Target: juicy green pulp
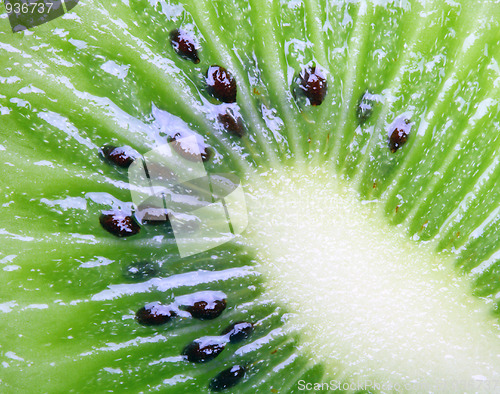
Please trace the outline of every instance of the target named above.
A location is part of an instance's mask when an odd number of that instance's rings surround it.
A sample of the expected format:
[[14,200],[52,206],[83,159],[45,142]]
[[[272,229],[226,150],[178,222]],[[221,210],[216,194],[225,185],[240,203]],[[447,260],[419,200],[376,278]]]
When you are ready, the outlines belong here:
[[[414,241],[429,241],[436,251],[452,253],[457,277],[467,274],[474,283],[473,293],[491,304],[498,322],[500,219],[498,92],[500,86],[498,6],[492,2],[429,2],[407,6],[367,3],[235,1],[188,1],[180,8],[168,3],[152,8],[147,1],[107,2],[89,0],[78,5],[73,13],[27,33],[12,35],[5,19],[0,41],[0,145],[1,197],[0,242],[3,282],[1,294],[1,392],[140,390],[179,392],[206,392],[209,379],[235,362],[255,363],[245,381],[235,388],[238,392],[268,392],[271,387],[287,393],[298,389],[294,377],[312,382],[338,377],[332,371],[305,356],[296,357],[302,335],[280,330],[282,317],[289,307],[267,296],[271,284],[252,267],[261,263],[251,248],[233,243],[183,261],[176,256],[174,239],[159,228],[144,228],[138,236],[127,240],[113,238],[98,225],[99,212],[110,207],[101,193],[107,193],[123,204],[131,200],[125,172],[102,163],[96,148],[110,142],[128,144],[144,154],[159,140],[159,132],[152,124],[152,105],[183,119],[217,151],[218,157],[207,166],[215,172],[233,171],[244,178],[249,174],[307,165],[311,168],[326,167],[359,192],[359,200],[375,200],[388,221]],[[229,308],[219,319],[209,322],[177,321],[162,328],[140,327],[133,319],[133,313],[146,303],[209,288],[227,293]],[[249,130],[243,141],[229,136],[217,127],[213,110],[202,89],[202,74],[209,64],[220,64],[232,71],[238,82],[238,103]],[[223,327],[236,320],[262,321],[243,354],[231,345],[214,361],[204,365],[191,365],[177,357],[185,344],[203,335],[217,335]],[[151,288],[101,301],[92,298],[114,285],[123,284],[122,267],[144,258],[162,262],[162,275],[172,281],[172,288],[162,291]],[[328,96],[321,106],[298,111],[290,94],[289,77],[313,59],[330,73]],[[201,63],[196,66],[175,56],[168,44],[168,31],[179,26],[193,29],[199,39]],[[408,111],[414,124],[408,143],[394,155],[387,148],[387,124]],[[366,88],[385,97],[363,128],[357,125],[355,106]],[[130,67],[122,80],[100,69],[109,60]],[[208,271],[196,281],[193,277],[198,268]],[[25,91],[29,85],[43,91]],[[130,284],[125,289],[137,289],[138,284]]]

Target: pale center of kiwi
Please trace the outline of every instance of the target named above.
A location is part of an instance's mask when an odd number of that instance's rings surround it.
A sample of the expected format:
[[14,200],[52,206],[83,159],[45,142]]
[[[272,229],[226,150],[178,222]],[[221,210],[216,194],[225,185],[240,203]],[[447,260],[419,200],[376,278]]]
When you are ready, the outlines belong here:
[[285,326],[288,332],[302,331],[303,350],[316,361],[327,363],[332,375],[355,382],[371,381],[375,384],[401,385],[401,391],[420,392],[432,390],[439,392],[491,392],[495,383],[500,390],[500,330],[491,314],[487,301],[472,297],[470,279],[454,270],[452,256],[437,253],[431,243],[419,243],[412,241],[403,226],[390,226],[382,214],[381,203],[377,201],[364,201],[330,170],[297,168],[274,171],[250,180],[246,188],[249,208],[249,226],[246,240],[258,255],[258,268],[267,278],[268,296],[281,303],[290,311]]

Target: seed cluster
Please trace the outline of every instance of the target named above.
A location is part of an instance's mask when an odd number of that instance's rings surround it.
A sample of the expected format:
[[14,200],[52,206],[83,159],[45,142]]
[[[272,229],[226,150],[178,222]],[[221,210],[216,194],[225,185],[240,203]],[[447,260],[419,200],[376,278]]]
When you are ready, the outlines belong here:
[[[206,70],[205,77],[205,82],[206,90],[210,96],[223,103],[230,104],[235,104],[237,99],[237,83],[230,71],[219,65],[212,65]],[[193,61],[197,65],[200,61],[196,46],[194,36],[181,29],[175,29],[170,32],[170,42],[175,52],[182,58]],[[246,133],[243,120],[239,115],[235,114],[234,108],[227,107],[217,116],[217,120],[224,130],[237,137],[242,138]],[[203,161],[209,160],[211,155],[207,154]]]
[[[197,364],[208,362],[218,357],[229,344],[236,344],[249,338],[254,329],[254,324],[242,321],[238,321],[231,324],[223,330],[219,336],[215,336],[201,337],[194,340],[184,347],[181,353],[187,361]],[[169,305],[165,305],[159,302],[152,302],[139,309],[136,313],[136,321],[140,324],[147,326],[158,326],[168,323],[174,318],[178,316],[178,311],[176,303]],[[192,317],[201,320],[211,320],[219,317],[226,308],[227,302],[226,298],[216,297],[205,294],[205,299],[196,300],[185,306],[185,310],[190,313]],[[247,368],[238,364],[233,367],[223,370],[212,379],[209,384],[209,388],[213,391],[221,391],[232,387],[238,383],[245,375]],[[135,264],[131,267],[141,267],[143,266]]]
[[[237,83],[230,71],[219,65],[210,65],[206,71],[205,76],[206,93],[219,102],[217,120],[221,127],[231,135],[241,138],[246,135],[246,128],[237,106]],[[143,326],[159,326],[167,324],[180,317],[189,317],[200,320],[213,320],[221,316],[227,307],[227,300],[223,298],[206,297],[181,306],[176,303],[166,305],[159,302],[150,302],[136,311],[135,320]],[[228,326],[217,336],[197,338],[183,348],[181,354],[191,363],[205,363],[215,359],[229,346],[237,344],[250,338],[255,328],[254,324],[246,321],[235,321]],[[300,95],[310,106],[320,106],[324,101],[328,91],[328,82],[325,74],[320,67],[315,65],[304,67],[296,76],[294,93],[298,101]],[[141,228],[135,218],[120,211],[112,211],[101,214],[100,220],[101,226],[116,237],[126,237],[137,234]],[[200,59],[194,37],[189,33],[180,29],[175,29],[170,32],[170,42],[177,55],[196,64],[200,63]],[[187,160],[196,161],[201,157],[204,163],[208,161],[215,155],[211,148],[201,143],[194,147],[184,141],[180,132],[168,138],[170,145],[178,154]],[[237,364],[221,371],[211,379],[208,386],[210,390],[218,392],[233,387],[241,381],[247,372],[247,366]],[[127,168],[140,156],[131,147],[107,145],[101,148],[102,155],[110,163],[122,168]],[[159,274],[158,266],[150,262],[138,262],[128,265],[122,275],[131,280],[142,280],[152,278]],[[168,223],[168,215],[173,214],[165,208],[159,208],[147,201],[138,207],[142,216],[141,223],[149,224]],[[366,91],[359,101],[356,112],[359,124],[363,125],[372,115],[374,105],[378,100],[376,96]],[[408,134],[404,129],[396,127],[389,136],[389,148],[394,154],[407,140]],[[154,171],[165,175],[165,180],[172,180],[175,175],[166,167],[163,172]]]
[[[227,301],[223,298],[212,300],[203,300],[197,301],[190,305],[185,306],[186,311],[190,313],[192,317],[201,320],[211,320],[220,316],[227,306]],[[147,305],[136,312],[136,320],[142,324],[148,324],[144,318],[145,314],[157,314],[163,311],[168,312],[170,318],[176,317],[177,304],[167,305],[163,305],[159,303],[153,303]],[[158,320],[158,324],[162,324],[167,323],[170,319],[164,321]]]
[[[224,330],[220,336],[216,337],[205,337],[199,338],[191,342],[183,349],[182,353],[190,363],[204,363],[215,359],[226,347],[228,343],[233,344],[237,343],[249,338],[254,328],[253,323],[243,322],[237,322],[231,324]],[[209,388],[213,391],[222,391],[227,389],[233,387],[243,379],[247,371],[247,366],[235,365],[222,371],[213,378],[209,384]]]

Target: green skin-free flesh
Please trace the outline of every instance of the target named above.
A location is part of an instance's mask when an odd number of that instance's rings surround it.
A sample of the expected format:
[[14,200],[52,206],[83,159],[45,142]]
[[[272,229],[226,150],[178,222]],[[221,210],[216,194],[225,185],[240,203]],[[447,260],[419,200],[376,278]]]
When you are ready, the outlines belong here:
[[[267,0],[105,1],[85,0],[63,17],[26,32],[13,34],[5,17],[0,22],[0,324],[0,393],[144,392],[207,393],[210,379],[235,364],[248,366],[245,378],[228,392],[322,392],[312,384],[324,382],[324,393],[346,383],[340,391],[394,392],[500,392],[500,335],[498,310],[500,295],[500,50],[500,5],[492,1],[397,1]],[[100,213],[111,208],[133,209],[126,171],[103,161],[98,148],[106,144],[129,145],[142,154],[166,141],[174,126],[188,128],[202,136],[217,154],[205,164],[208,172],[233,172],[242,179],[248,197],[249,227],[237,240],[201,254],[181,259],[171,232],[160,226],[144,226],[138,235],[123,240],[108,233],[99,224]],[[139,325],[134,312],[151,301],[170,303],[180,296],[210,290],[225,292],[229,306],[219,318],[207,321],[179,318],[157,328]],[[248,132],[243,138],[230,135],[216,122],[220,103],[209,97],[204,86],[204,72],[213,63],[229,69],[238,83],[237,103]],[[196,338],[216,335],[236,320],[257,323],[250,339],[228,346],[214,361],[193,365],[180,356],[184,347]],[[319,65],[327,74],[328,92],[322,105],[298,106],[292,94],[294,77],[305,65]],[[199,45],[199,65],[179,57],[169,44],[169,32],[176,27],[193,33]],[[124,268],[137,261],[153,261],[161,266],[158,279],[135,281],[123,277]],[[386,141],[394,120],[409,119],[411,128],[407,143],[393,154]],[[379,95],[370,117],[361,126],[357,117],[358,102],[366,91]]]

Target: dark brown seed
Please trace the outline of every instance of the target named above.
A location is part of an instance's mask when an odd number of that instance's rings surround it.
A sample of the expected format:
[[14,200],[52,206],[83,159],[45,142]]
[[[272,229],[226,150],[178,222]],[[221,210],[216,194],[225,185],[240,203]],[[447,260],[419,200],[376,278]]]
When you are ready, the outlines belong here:
[[209,387],[211,391],[219,392],[227,389],[233,387],[242,380],[246,373],[246,369],[242,366],[238,365],[235,365],[221,372],[214,378],[210,382]]
[[239,137],[243,137],[246,133],[242,118],[240,116],[236,115],[229,109],[224,113],[218,114],[218,120],[225,130],[234,135]]
[[176,53],[181,57],[185,59],[190,60],[197,65],[200,61],[194,39],[189,33],[180,29],[176,29],[170,32],[170,41],[173,48]]
[[322,71],[315,66],[311,66],[302,70],[297,80],[298,86],[300,90],[305,96],[309,101],[310,105],[316,106],[321,105],[327,93],[327,82],[326,77]]
[[140,324],[145,325],[161,325],[166,323],[170,321],[177,314],[169,306],[163,305],[158,302],[154,302],[156,303],[151,303],[140,309],[136,313],[136,319]]
[[180,134],[177,134],[169,139],[170,146],[181,156],[186,159],[192,161],[198,161],[200,156],[203,162],[208,161],[213,156],[213,152],[209,147],[198,145],[199,153],[190,147],[187,143],[183,142]]
[[140,232],[140,227],[136,220],[131,216],[129,216],[124,213],[120,211],[114,211],[112,212],[108,212],[102,213],[99,220],[102,227],[109,232],[114,235],[118,237],[125,237],[132,236]]
[[208,68],[206,79],[207,89],[210,95],[219,100],[226,103],[232,103],[236,102],[237,90],[236,82],[231,74],[223,67],[213,65]]
[[252,333],[254,328],[252,323],[244,322],[236,322],[227,327],[220,335],[229,335],[229,341],[232,343],[237,343],[242,341],[248,338]]
[[200,301],[196,302],[192,305],[188,306],[186,309],[193,317],[202,320],[211,320],[216,318],[221,315],[224,310],[226,309],[227,303],[225,299],[218,299],[210,302],[204,301]]
[[202,363],[210,361],[214,359],[224,350],[225,346],[225,342],[215,337],[207,337],[195,340],[185,347],[182,354],[187,356],[188,361],[196,363]]
[[110,145],[104,145],[101,149],[104,156],[108,161],[118,166],[123,168],[127,168],[134,162],[138,155],[133,149],[127,146],[117,147]]
[[392,153],[394,153],[407,141],[408,137],[408,133],[402,129],[396,128],[392,133],[389,139],[389,146]]

